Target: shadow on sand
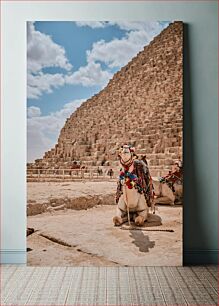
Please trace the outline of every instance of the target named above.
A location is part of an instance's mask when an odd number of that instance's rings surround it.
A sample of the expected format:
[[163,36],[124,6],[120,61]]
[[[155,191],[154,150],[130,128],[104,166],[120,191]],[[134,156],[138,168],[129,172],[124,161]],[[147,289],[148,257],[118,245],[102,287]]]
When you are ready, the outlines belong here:
[[150,241],[148,235],[144,235],[144,233],[143,232],[138,230],[134,231],[130,231],[130,237],[134,239],[132,242],[134,244],[138,247],[140,252],[149,252],[150,247],[151,248],[154,248],[155,244],[155,242],[154,241]]

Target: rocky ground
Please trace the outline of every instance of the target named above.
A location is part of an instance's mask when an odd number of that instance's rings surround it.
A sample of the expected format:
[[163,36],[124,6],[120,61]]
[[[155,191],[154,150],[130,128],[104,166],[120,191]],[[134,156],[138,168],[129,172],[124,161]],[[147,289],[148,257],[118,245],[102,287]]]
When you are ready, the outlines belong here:
[[65,182],[67,183],[61,182],[31,182],[27,184],[27,200],[34,200],[43,203],[46,199],[51,198],[77,197],[85,195],[85,196],[94,195],[107,194],[115,192],[116,184],[115,180],[109,181],[98,182],[94,181],[83,181]]
[[[35,232],[27,237],[28,257],[28,264],[42,266],[114,266],[177,265],[182,265],[182,206],[171,206],[163,205],[157,206],[156,215],[151,215],[143,228],[131,229],[126,224],[122,228],[113,226],[112,219],[115,213],[115,206],[112,201],[116,186],[116,182],[105,182],[101,184],[100,182],[75,182],[66,184],[62,183],[28,183],[28,200],[33,205],[42,205],[46,202],[49,203],[50,199],[63,200],[63,198],[74,199],[74,203],[80,202],[82,196],[88,199],[87,203],[92,200],[92,196],[98,198],[107,199],[107,195],[111,195],[111,202],[107,203],[112,205],[104,205],[100,202],[93,206],[91,205],[87,207],[84,203],[83,210],[79,204],[76,210],[65,205],[61,210],[52,209],[47,210],[42,213],[32,215],[27,218],[28,227],[34,228]],[[61,204],[57,201],[57,206],[55,206],[56,202],[50,207],[55,208]],[[160,225],[160,217],[162,220],[162,225]]]
[[97,205],[110,205],[114,204],[115,200],[116,180],[110,180],[101,182],[93,181],[65,182],[31,182],[27,183],[27,216],[34,215],[44,212],[67,209],[85,209],[93,207]]

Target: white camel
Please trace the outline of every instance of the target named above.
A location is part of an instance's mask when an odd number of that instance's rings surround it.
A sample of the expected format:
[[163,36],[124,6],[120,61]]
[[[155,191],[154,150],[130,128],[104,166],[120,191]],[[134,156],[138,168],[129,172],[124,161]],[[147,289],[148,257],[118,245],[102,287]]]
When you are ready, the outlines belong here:
[[[148,205],[151,199],[150,176],[148,168],[146,164],[142,161],[134,158],[134,148],[127,145],[125,145],[120,148],[119,157],[122,168],[120,174],[120,178],[118,183],[117,192],[117,201],[116,215],[113,219],[114,226],[118,226],[122,224],[128,220],[130,224],[130,216],[131,214],[136,225],[142,226],[148,217],[149,208]],[[146,200],[148,196],[148,201]]]

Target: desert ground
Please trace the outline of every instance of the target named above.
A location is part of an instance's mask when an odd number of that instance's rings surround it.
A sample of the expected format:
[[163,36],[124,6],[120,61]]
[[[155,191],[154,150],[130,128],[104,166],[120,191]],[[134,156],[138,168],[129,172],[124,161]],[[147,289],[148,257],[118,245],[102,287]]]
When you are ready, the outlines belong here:
[[115,227],[112,222],[112,219],[115,214],[116,206],[114,203],[114,196],[116,188],[116,181],[109,181],[103,182],[48,182],[33,182],[27,184],[27,213],[28,211],[27,224],[28,228],[33,228],[35,232],[27,237],[28,257],[28,264],[35,266],[170,266],[172,265],[177,266],[182,265],[182,205],[177,205],[173,206],[167,205],[156,205],[156,215],[150,214],[148,220],[142,228],[137,228],[132,224],[131,229],[127,223],[119,227]]

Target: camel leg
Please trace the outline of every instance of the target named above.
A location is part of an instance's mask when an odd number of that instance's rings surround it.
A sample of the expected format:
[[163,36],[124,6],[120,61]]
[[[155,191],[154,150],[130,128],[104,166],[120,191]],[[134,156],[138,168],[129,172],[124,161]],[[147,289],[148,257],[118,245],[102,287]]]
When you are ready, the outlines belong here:
[[135,219],[135,224],[139,226],[142,226],[147,219],[148,215],[148,209],[143,210],[145,211],[138,212],[137,211],[138,215]]
[[159,197],[162,197],[163,196],[162,191],[162,185],[164,184],[160,183],[159,184]]
[[170,205],[174,205],[175,197],[174,193],[173,192],[166,183],[162,184],[161,183],[162,191],[162,195],[169,198],[169,203]]
[[147,219],[148,215],[148,211],[149,211],[144,195],[142,194],[141,196],[138,204],[136,214],[137,212],[137,217],[133,220],[135,220],[135,224],[139,226],[142,226]]
[[113,222],[115,226],[119,226],[121,225],[128,220],[127,214],[125,213],[117,207],[116,212],[116,216],[113,217]]

